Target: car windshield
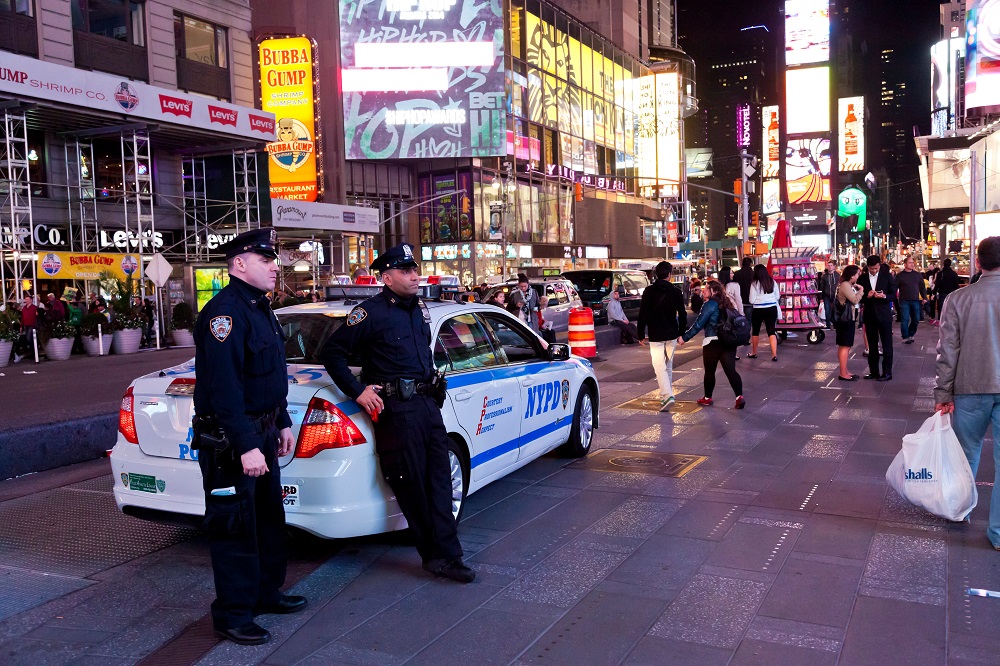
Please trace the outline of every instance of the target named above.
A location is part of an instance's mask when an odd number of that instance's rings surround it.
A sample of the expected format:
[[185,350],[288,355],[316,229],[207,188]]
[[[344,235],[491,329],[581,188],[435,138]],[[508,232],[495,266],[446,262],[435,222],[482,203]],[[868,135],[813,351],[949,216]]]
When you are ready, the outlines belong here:
[[321,364],[320,354],[329,336],[343,324],[345,317],[331,312],[322,313],[316,312],[306,313],[299,312],[295,313],[275,313],[287,339],[285,343],[285,355],[287,363],[310,364]]
[[612,280],[612,273],[601,271],[582,271],[580,272],[572,272],[568,277],[582,294],[592,295],[597,294],[606,294],[610,292]]

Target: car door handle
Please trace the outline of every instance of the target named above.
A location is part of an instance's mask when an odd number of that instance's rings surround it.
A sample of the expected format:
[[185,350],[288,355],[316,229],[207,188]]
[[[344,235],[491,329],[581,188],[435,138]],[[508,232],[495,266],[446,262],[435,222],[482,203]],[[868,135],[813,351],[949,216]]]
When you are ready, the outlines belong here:
[[453,396],[456,401],[468,401],[473,395],[473,393],[469,391],[463,389],[463,390],[457,393]]
[[535,383],[534,379],[530,377],[526,377],[528,378],[523,379],[521,383],[521,385],[526,387],[531,386]]

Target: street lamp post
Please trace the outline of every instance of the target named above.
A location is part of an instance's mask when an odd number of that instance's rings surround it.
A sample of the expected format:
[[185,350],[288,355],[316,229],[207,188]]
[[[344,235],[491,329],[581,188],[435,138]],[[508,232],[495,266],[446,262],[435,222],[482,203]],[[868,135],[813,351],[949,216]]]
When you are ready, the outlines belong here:
[[501,257],[501,281],[505,283],[507,274],[506,268],[507,260],[507,245],[508,245],[506,224],[508,212],[512,206],[510,202],[510,195],[516,192],[516,184],[513,174],[513,165],[509,162],[504,162],[499,176],[493,178],[492,185],[495,192],[495,200],[491,206],[491,211],[498,203],[500,207]]

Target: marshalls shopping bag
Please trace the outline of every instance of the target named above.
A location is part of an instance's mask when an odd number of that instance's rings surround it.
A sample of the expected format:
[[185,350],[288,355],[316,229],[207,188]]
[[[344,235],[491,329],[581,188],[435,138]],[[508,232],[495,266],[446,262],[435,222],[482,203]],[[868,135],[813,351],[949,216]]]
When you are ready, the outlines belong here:
[[950,415],[937,412],[927,419],[916,433],[904,436],[902,448],[886,471],[886,480],[903,498],[933,514],[952,521],[962,521],[976,506],[978,495],[969,463],[952,428]]

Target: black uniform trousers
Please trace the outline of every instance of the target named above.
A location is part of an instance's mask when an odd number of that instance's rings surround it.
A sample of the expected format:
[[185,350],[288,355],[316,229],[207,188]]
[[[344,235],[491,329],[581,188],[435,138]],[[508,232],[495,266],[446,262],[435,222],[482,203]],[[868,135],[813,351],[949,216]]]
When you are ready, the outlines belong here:
[[[269,471],[260,477],[250,477],[244,474],[239,456],[228,451],[221,453],[226,461],[220,466],[215,465],[215,456],[220,454],[211,449],[199,450],[199,461],[205,482],[206,502],[205,528],[208,535],[217,597],[211,607],[214,626],[219,629],[236,628],[253,621],[254,609],[271,605],[279,600],[286,573],[285,521],[279,463],[277,457],[277,429],[272,429],[265,434],[265,458]],[[234,487],[236,495],[211,495],[211,489]]]
[[[868,360],[870,373],[877,377],[891,374],[893,362],[892,319],[882,320],[875,318],[865,318],[864,323],[864,328],[868,344],[869,351]],[[882,354],[879,353],[879,343],[881,339]]]
[[375,425],[376,448],[382,472],[394,493],[398,504],[416,541],[416,547],[424,562],[437,559],[451,560],[462,557],[463,552],[457,536],[457,525],[452,510],[452,488],[448,448],[448,436],[439,409],[431,397],[417,394],[407,401],[394,397],[384,398],[385,408]]

